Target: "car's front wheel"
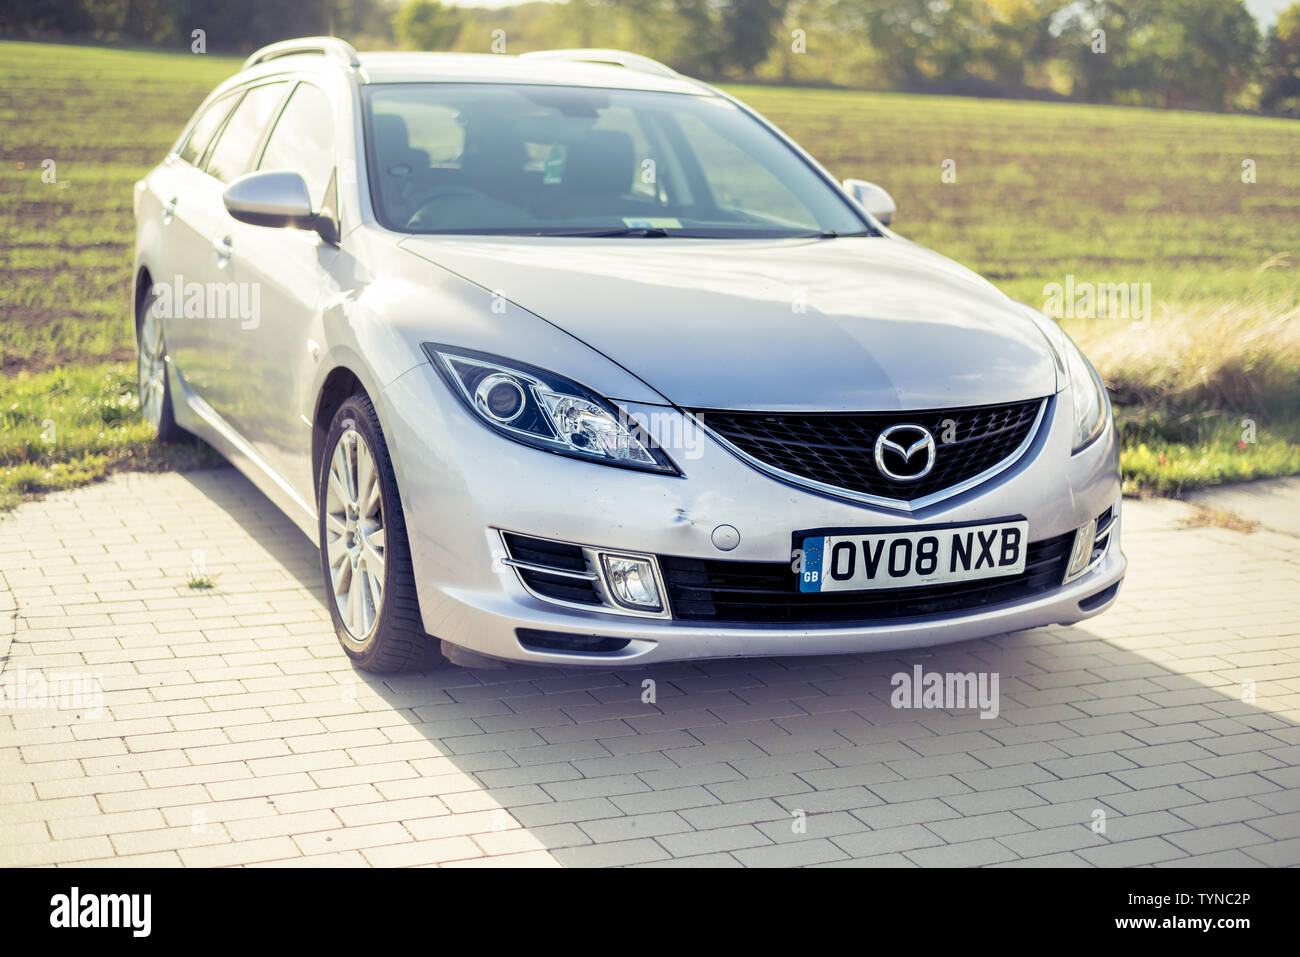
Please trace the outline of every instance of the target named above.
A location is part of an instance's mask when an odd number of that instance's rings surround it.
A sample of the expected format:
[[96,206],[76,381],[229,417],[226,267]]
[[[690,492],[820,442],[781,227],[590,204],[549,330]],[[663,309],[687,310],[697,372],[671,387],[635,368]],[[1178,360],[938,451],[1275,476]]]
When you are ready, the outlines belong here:
[[332,620],[342,648],[359,668],[376,673],[391,673],[420,666],[433,668],[443,660],[436,641],[424,632],[420,615],[402,507],[391,463],[377,416],[368,396],[359,393],[346,400],[334,415],[327,438],[318,484],[320,554]]

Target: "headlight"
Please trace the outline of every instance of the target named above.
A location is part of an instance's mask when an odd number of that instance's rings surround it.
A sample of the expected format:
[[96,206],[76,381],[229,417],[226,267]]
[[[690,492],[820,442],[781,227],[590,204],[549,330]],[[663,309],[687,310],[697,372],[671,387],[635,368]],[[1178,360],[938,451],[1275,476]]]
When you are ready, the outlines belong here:
[[554,453],[630,468],[679,475],[678,469],[628,415],[585,387],[548,371],[484,353],[425,343],[423,347],[431,362],[461,400],[488,426],[515,441]]
[[1094,440],[1101,432],[1105,425],[1108,407],[1103,385],[1098,375],[1079,349],[1068,336],[1064,336],[1064,357],[1068,372],[1074,415],[1074,427],[1071,452],[1077,452]]

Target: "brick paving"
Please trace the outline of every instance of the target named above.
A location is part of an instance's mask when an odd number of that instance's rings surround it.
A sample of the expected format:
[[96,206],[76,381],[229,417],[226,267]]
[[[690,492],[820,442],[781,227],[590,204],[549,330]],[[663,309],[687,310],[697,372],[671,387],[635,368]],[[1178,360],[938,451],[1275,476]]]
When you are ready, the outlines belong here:
[[[253,866],[1129,866],[1300,865],[1300,539],[1288,533],[1183,526],[1188,507],[1172,502],[1127,502],[1123,542],[1132,566],[1117,607],[1074,628],[1049,627],[919,652],[706,662],[611,670],[455,669],[385,680],[355,672],[337,647],[322,599],[315,548],[235,471],[124,475],[0,515],[0,645],[8,702],[0,711],[0,865]],[[919,664],[927,671],[998,673],[1001,711],[992,721],[974,711],[894,710],[890,676]],[[87,693],[50,702],[38,679]],[[213,580],[211,591],[187,586],[194,572]]]

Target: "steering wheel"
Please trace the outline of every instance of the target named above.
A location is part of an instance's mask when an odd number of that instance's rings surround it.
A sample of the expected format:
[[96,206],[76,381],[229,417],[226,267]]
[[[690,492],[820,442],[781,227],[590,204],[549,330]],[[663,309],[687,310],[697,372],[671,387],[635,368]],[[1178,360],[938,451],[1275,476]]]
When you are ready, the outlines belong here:
[[416,200],[411,201],[414,211],[408,219],[407,228],[422,225],[426,214],[431,218],[437,205],[447,199],[458,196],[465,196],[480,199],[484,198],[484,194],[469,187],[456,185],[439,187],[427,191],[419,195]]

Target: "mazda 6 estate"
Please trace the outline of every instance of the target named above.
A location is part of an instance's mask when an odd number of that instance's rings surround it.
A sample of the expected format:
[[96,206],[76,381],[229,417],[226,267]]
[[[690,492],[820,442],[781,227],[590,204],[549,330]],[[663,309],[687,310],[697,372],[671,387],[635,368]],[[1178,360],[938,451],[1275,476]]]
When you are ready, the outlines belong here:
[[1108,398],[1095,369],[1054,322],[960,266],[895,234],[890,194],[865,180],[838,181],[789,138],[734,98],[639,55],[595,49],[507,55],[359,54],[342,40],[315,37],[266,46],[206,98],[165,159],[135,186],[134,303],[142,410],[164,442],[190,433],[210,442],[317,543],[327,604],[342,648],[358,667],[379,672],[485,658],[568,666],[747,656],[857,653],[941,643],[1087,618],[1114,602],[1123,576],[1117,441]]

